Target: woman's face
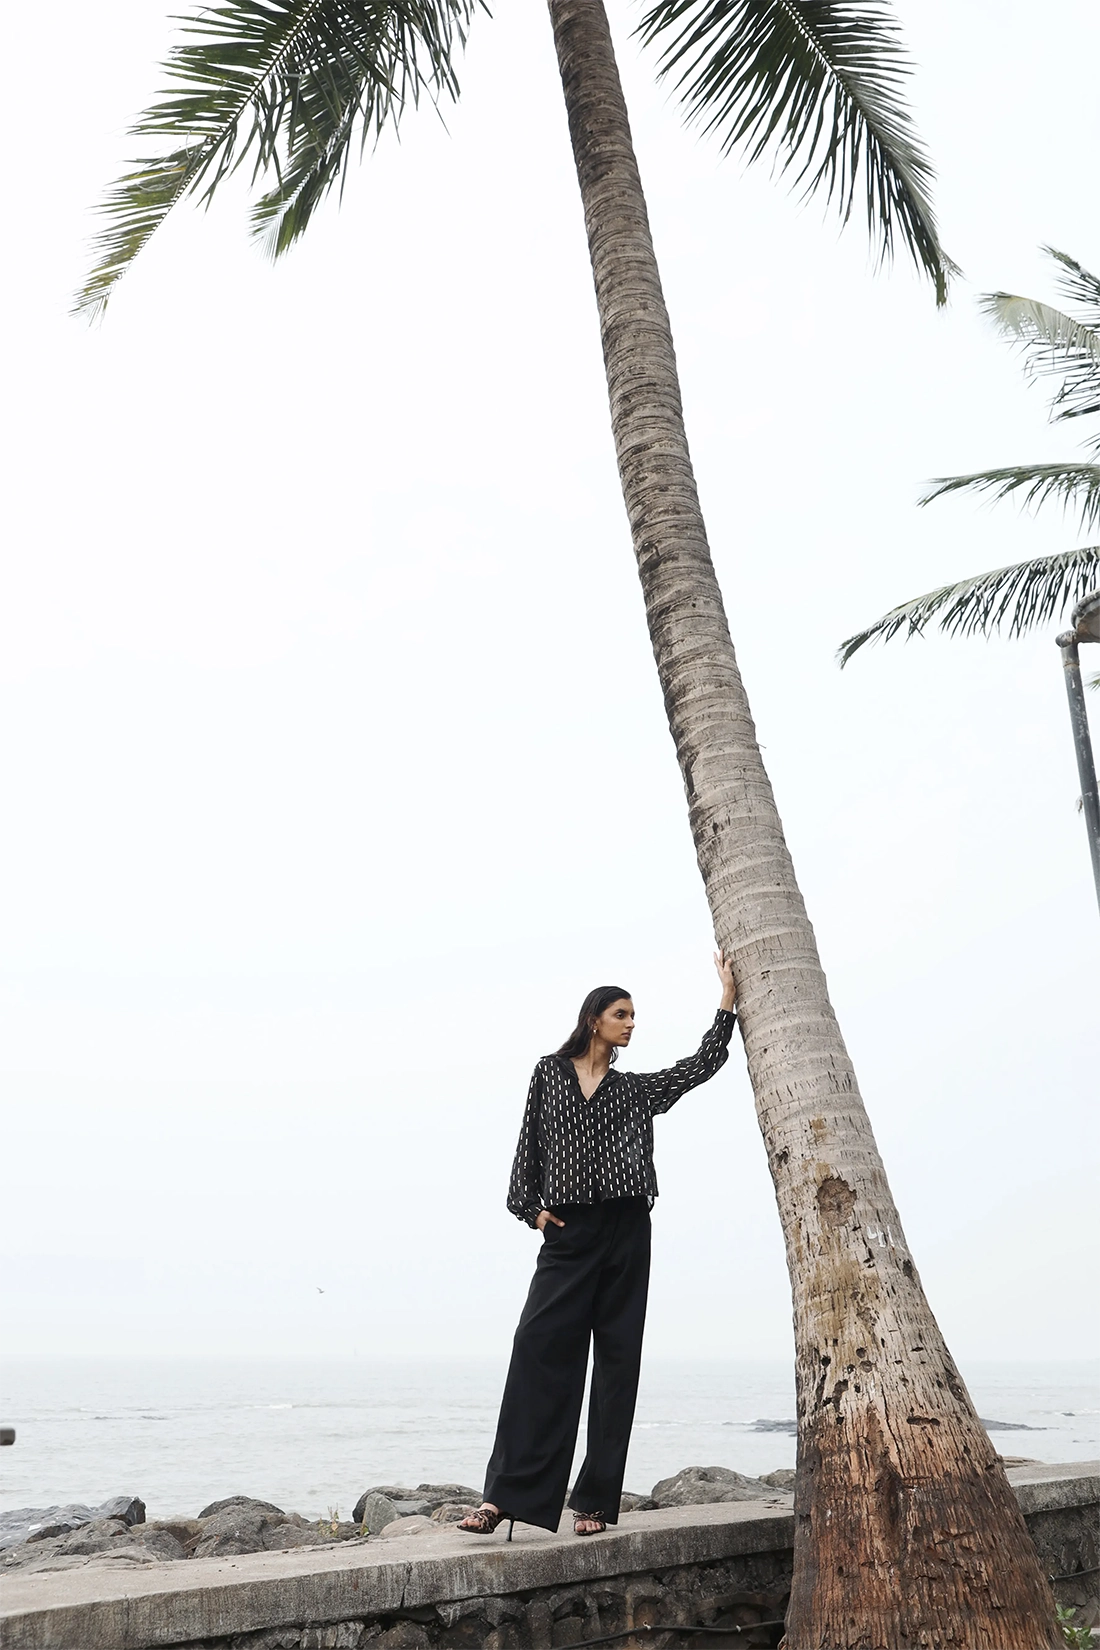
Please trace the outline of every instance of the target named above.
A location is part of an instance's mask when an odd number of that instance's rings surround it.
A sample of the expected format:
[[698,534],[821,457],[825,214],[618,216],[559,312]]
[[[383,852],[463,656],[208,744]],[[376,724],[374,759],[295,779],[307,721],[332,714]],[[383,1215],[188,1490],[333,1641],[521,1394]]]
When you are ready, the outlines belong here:
[[633,1004],[630,998],[620,998],[611,1004],[595,1022],[594,1032],[602,1037],[613,1047],[628,1047],[634,1027],[635,1017]]

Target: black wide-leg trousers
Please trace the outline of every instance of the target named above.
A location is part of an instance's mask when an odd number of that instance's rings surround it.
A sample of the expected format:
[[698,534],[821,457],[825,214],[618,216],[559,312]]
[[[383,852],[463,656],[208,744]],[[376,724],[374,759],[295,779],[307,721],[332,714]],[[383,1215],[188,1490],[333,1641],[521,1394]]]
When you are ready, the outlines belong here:
[[554,1208],[565,1226],[547,1225],[528,1297],[517,1328],[485,1490],[485,1499],[524,1522],[556,1531],[564,1503],[578,1430],[590,1342],[594,1353],[585,1459],[569,1503],[576,1512],[598,1514],[610,1524],[617,1520],[637,1391],[648,1289],[650,1254],[650,1213],[644,1197]]

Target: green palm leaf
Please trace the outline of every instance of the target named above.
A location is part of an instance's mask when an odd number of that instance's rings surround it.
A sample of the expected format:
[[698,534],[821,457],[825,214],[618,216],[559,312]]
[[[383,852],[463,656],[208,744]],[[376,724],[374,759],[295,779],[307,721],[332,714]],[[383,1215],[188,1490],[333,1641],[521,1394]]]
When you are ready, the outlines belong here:
[[1090,592],[1100,578],[1100,546],[1091,546],[1002,568],[932,591],[893,609],[875,623],[843,642],[837,654],[842,668],[868,641],[887,641],[902,632],[908,637],[923,635],[929,625],[950,635],[989,635],[1007,624],[1010,636],[1018,636],[1056,617]]
[[221,181],[250,157],[254,176],[273,169],[279,184],[258,208],[258,229],[274,233],[274,250],[281,250],[301,231],[317,203],[340,175],[350,145],[358,138],[361,145],[398,120],[406,102],[422,94],[458,96],[453,57],[464,36],[476,0],[229,0],[183,21],[188,40],[172,50],[165,68],[174,85],[137,120],[132,135],[169,141],[169,147],[136,162],[108,194],[100,209],[108,221],[96,241],[97,261],[77,299],[76,310],[93,315],[103,308],[115,285],[177,202],[200,189],[207,202]]
[[949,478],[937,478],[932,487],[919,501],[922,506],[948,494],[967,490],[992,492],[994,503],[1023,489],[1022,505],[1037,506],[1053,498],[1060,498],[1065,509],[1074,506],[1079,514],[1081,525],[1087,529],[1100,523],[1100,464],[1043,464],[1026,466],[1013,466]]
[[726,151],[742,144],[753,162],[772,147],[782,172],[794,168],[795,183],[808,195],[821,190],[847,221],[862,191],[870,234],[883,261],[891,256],[897,239],[933,280],[939,304],[945,302],[948,277],[957,271],[940,246],[931,199],[932,169],[900,94],[909,69],[892,13],[879,0],[659,0],[642,20],[641,33],[647,42],[662,40],[661,74],[675,73],[690,114],[719,136]]

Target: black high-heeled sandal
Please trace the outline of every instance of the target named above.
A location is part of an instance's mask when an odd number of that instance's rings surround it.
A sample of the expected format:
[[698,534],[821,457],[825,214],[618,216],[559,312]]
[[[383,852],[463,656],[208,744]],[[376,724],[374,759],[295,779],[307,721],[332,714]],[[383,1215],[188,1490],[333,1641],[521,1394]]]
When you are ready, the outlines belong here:
[[[580,1537],[590,1536],[606,1532],[607,1524],[603,1514],[599,1512],[588,1513],[574,1512],[574,1534]],[[580,1529],[576,1526],[582,1523],[594,1524],[598,1527],[594,1529]]]
[[476,1533],[484,1535],[492,1535],[502,1521],[507,1520],[509,1524],[509,1530],[505,1541],[512,1542],[515,1518],[503,1511],[494,1511],[488,1507],[483,1507],[470,1514],[455,1527],[465,1533]]

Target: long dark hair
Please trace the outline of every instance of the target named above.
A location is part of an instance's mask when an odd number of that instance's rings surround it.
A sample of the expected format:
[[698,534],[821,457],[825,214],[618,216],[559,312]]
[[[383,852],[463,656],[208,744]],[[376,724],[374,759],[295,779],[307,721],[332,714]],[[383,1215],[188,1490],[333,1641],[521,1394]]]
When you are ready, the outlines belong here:
[[[586,996],[579,1011],[576,1027],[557,1052],[560,1057],[579,1058],[586,1054],[591,1042],[595,1023],[612,1004],[621,999],[631,999],[631,992],[616,986],[603,986],[594,989]],[[610,1059],[614,1062],[618,1050],[612,1049]]]

